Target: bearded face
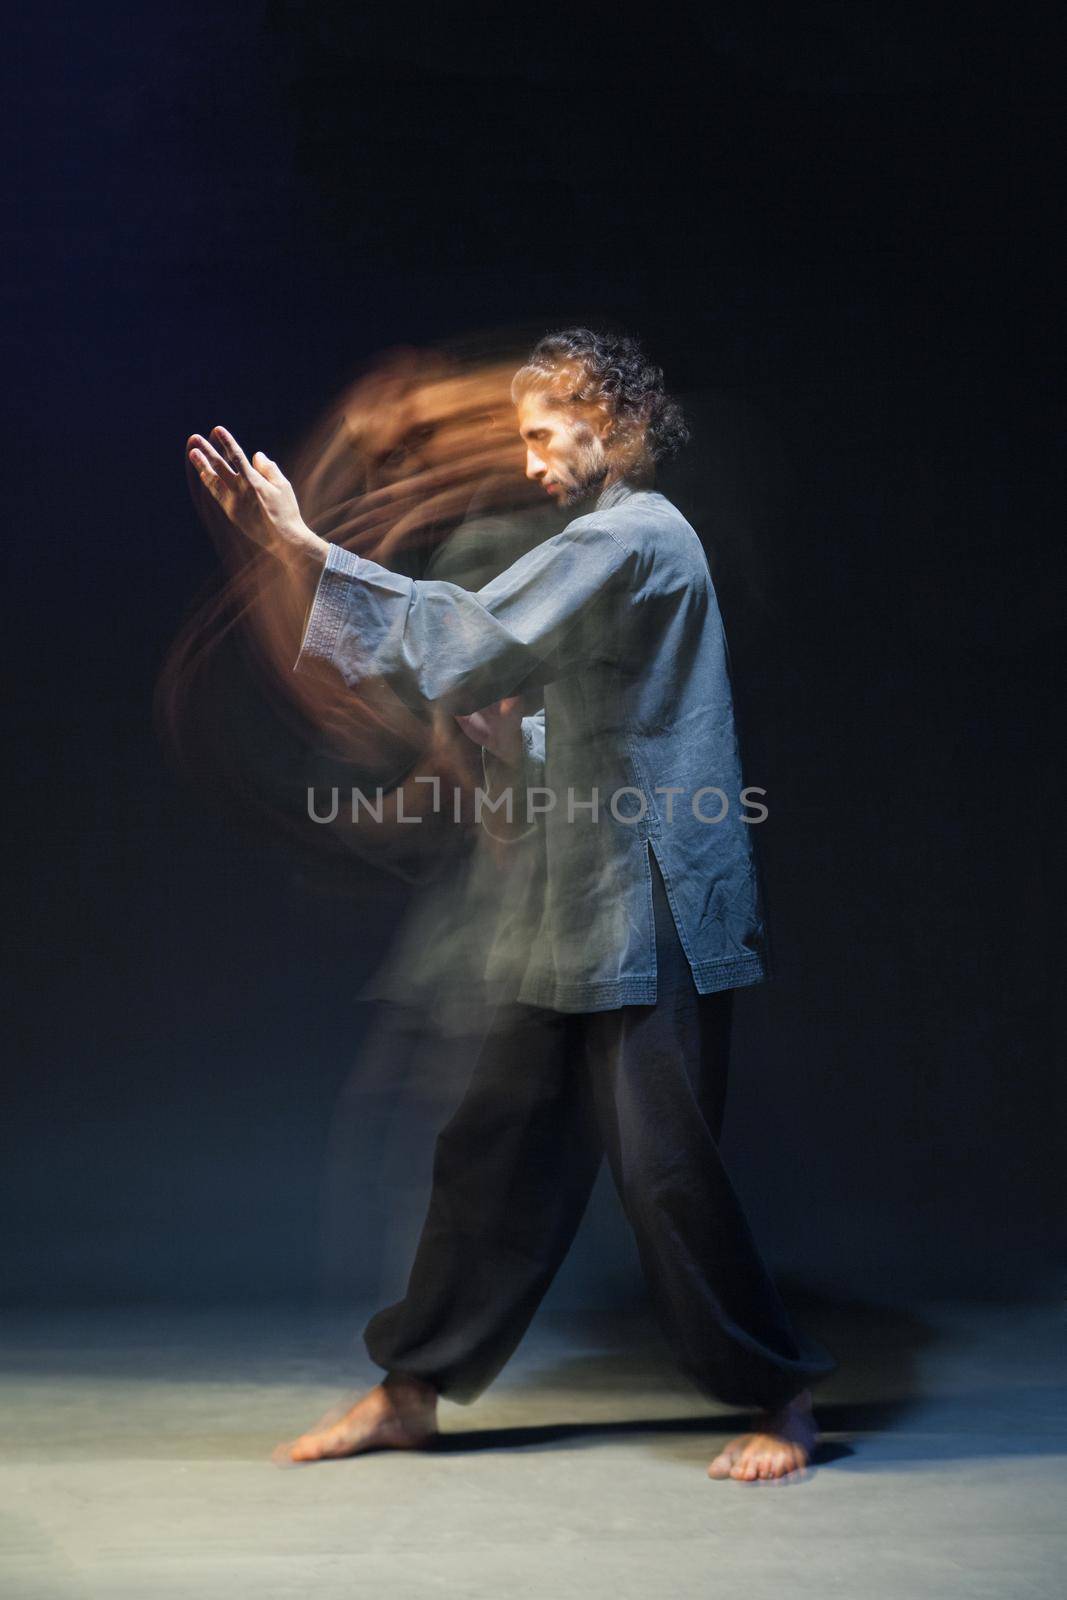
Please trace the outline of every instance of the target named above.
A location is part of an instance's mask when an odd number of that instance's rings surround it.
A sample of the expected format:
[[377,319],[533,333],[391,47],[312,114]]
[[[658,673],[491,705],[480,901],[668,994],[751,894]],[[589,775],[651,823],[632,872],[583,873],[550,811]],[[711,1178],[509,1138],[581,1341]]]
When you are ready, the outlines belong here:
[[603,485],[609,474],[610,462],[606,445],[607,419],[595,411],[592,417],[586,414],[587,408],[552,402],[549,396],[537,391],[530,391],[520,398],[518,409],[519,430],[527,451],[526,476],[539,484],[562,508],[572,508],[594,495]]

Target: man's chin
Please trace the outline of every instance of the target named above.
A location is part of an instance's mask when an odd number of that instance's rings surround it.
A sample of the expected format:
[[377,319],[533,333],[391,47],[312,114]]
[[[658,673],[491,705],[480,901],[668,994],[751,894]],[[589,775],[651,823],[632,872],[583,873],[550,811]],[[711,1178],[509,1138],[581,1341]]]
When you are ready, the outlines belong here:
[[603,480],[599,479],[594,482],[585,482],[571,486],[563,490],[555,501],[560,507],[569,511],[580,509],[592,504],[598,496],[603,486]]

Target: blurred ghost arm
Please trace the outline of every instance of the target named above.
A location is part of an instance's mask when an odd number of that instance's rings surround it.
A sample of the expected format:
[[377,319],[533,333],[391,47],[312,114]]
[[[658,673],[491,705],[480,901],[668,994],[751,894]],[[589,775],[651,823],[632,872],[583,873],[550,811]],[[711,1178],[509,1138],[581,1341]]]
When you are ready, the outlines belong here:
[[[501,844],[512,843],[535,831],[541,822],[539,816],[532,825],[527,821],[522,796],[529,796],[529,790],[543,787],[545,768],[545,713],[543,707],[533,715],[523,718],[520,725],[520,751],[516,762],[505,761],[484,745],[481,750],[482,768],[486,792],[491,802],[495,802],[508,787],[520,798],[513,808],[511,820],[505,815],[502,824],[495,816],[492,828],[487,830]],[[484,815],[481,823],[486,826]]]

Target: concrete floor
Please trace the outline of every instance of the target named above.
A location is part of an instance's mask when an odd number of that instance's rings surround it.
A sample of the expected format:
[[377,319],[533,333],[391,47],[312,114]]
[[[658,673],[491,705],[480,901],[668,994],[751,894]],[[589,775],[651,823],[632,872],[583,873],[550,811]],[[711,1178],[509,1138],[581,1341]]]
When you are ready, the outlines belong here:
[[0,1380],[0,1593],[12,1600],[159,1600],[361,1596],[648,1600],[841,1594],[852,1600],[1007,1600],[1067,1593],[1067,1433],[1062,1316],[1055,1309],[936,1306],[908,1312],[812,1309],[804,1323],[838,1355],[842,1369],[818,1392],[827,1445],[807,1481],[784,1487],[711,1483],[704,1470],[717,1444],[743,1420],[706,1406],[677,1375],[644,1317],[541,1318],[503,1377],[474,1407],[442,1406],[445,1445],[431,1454],[377,1456],[281,1470],[267,1459],[276,1440],[292,1436],[375,1377],[358,1340],[359,1318],[350,1313],[129,1311],[6,1314]]

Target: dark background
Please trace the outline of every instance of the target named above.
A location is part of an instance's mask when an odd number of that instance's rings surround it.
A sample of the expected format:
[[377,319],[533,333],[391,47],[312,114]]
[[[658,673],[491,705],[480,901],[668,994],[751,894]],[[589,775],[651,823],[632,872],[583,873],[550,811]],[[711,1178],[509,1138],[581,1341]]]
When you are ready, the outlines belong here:
[[[624,20],[610,8],[540,9],[444,4],[362,8],[244,3],[213,10],[29,7],[7,44],[14,192],[3,263],[13,336],[6,359],[9,752],[6,920],[14,974],[6,1148],[8,1302],[311,1298],[319,1294],[325,1152],[369,1023],[354,998],[404,905],[397,887],[330,888],[169,768],[152,727],[152,693],[167,644],[216,562],[185,489],[183,440],[219,421],[280,457],[363,362],[384,348],[486,329],[607,317],[639,331],[691,405],[695,443],[669,486],[707,540],[730,636],[749,781],[767,786],[772,818],[761,833],[778,978],[740,998],[728,1125],[729,1159],[768,1257],[791,1280],[828,1297],[1025,1296],[1055,1293],[1061,1243],[1063,894],[1059,701],[1063,636],[1064,424],[1062,101],[1059,44],[1024,14],[964,9],[950,25],[919,5],[699,6]],[[588,1304],[638,1291],[638,1274],[611,1196],[602,1190],[555,1295]],[[352,1172],[352,1294],[374,1293],[376,1239]]]

